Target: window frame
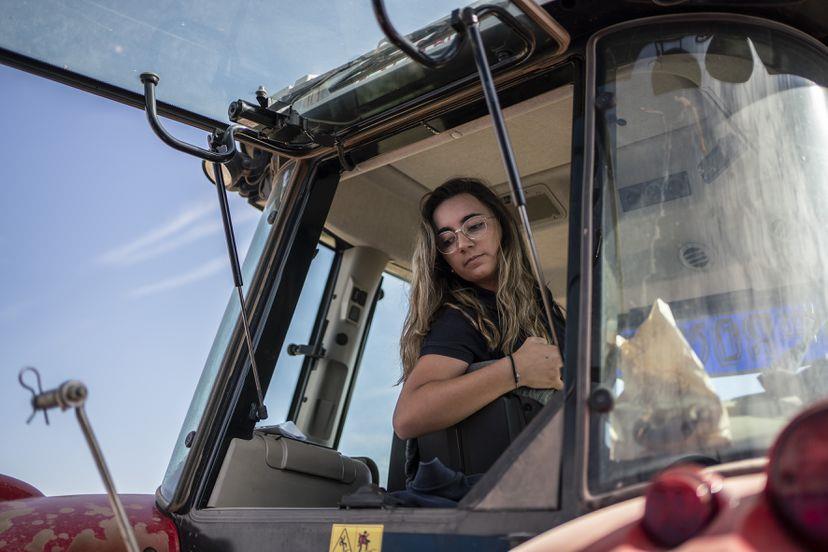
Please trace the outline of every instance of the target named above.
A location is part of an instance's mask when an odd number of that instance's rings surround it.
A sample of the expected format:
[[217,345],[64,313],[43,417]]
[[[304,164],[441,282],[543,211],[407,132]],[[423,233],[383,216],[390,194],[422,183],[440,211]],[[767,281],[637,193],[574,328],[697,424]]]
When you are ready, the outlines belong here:
[[[577,404],[587,406],[592,387],[592,359],[601,357],[599,343],[591,341],[593,332],[600,333],[600,284],[593,281],[595,277],[594,261],[600,252],[601,200],[604,187],[599,174],[596,133],[597,45],[602,38],[621,32],[629,32],[641,27],[670,23],[680,23],[690,25],[708,22],[729,22],[752,26],[790,35],[794,38],[808,43],[828,54],[828,48],[813,37],[797,29],[776,21],[755,16],[731,13],[694,13],[656,16],[630,20],[601,29],[590,37],[586,46],[586,74],[585,91],[586,105],[594,107],[585,111],[584,166],[590,169],[583,174],[582,194],[580,265],[580,297],[578,333],[581,345],[578,350],[577,369],[580,379],[575,393]],[[577,471],[573,474],[577,483],[579,500],[590,509],[596,509],[641,495],[645,492],[648,483],[634,483],[609,492],[594,493],[589,489],[590,453],[590,409],[578,408],[575,423],[577,434],[582,436],[581,443],[576,446],[575,463]],[[757,458],[755,470],[763,470],[764,461]],[[727,465],[722,471],[727,472]]]

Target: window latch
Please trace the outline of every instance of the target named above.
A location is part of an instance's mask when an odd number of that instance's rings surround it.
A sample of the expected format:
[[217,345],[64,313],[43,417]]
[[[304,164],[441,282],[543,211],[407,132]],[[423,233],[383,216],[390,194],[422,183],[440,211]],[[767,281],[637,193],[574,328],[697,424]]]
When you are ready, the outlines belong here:
[[326,349],[320,345],[318,346],[293,344],[289,344],[287,347],[287,354],[291,356],[304,356],[319,359],[324,359],[326,355]]

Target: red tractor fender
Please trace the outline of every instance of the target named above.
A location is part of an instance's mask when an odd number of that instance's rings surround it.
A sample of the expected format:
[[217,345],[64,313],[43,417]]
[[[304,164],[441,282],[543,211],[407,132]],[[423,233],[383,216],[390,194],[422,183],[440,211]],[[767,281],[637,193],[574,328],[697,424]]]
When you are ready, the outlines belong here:
[[11,500],[16,500],[20,499],[44,496],[43,493],[33,486],[25,482],[10,476],[0,474],[0,502]]
[[[29,550],[52,552],[120,552],[126,549],[106,495],[84,495],[45,497],[31,486],[10,478],[3,477],[0,481],[0,497],[12,496],[16,492],[39,493],[25,498],[0,501],[0,551],[7,552]],[[178,532],[172,520],[156,508],[154,495],[125,494],[120,496],[141,550],[150,547],[157,552],[176,552],[180,550]]]

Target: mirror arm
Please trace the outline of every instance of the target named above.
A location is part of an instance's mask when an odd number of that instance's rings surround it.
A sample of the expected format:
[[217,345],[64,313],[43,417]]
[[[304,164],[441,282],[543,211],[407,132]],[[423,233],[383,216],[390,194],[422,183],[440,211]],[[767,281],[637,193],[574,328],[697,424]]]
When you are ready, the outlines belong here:
[[230,125],[224,133],[223,140],[224,152],[208,150],[194,146],[177,139],[168,133],[161,125],[157,112],[155,88],[159,82],[160,78],[156,73],[146,72],[140,75],[140,79],[144,85],[145,99],[145,105],[148,122],[155,133],[164,143],[177,150],[210,162],[219,163],[225,163],[231,160],[236,153],[235,139],[234,134],[239,125]]

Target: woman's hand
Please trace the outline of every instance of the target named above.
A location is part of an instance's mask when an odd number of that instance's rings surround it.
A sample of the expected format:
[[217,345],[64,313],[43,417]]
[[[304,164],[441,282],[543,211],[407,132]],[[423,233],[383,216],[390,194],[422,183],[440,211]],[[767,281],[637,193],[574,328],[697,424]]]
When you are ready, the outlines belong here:
[[564,388],[561,373],[563,362],[558,347],[548,344],[544,338],[532,336],[527,338],[523,344],[513,355],[516,368],[520,376],[520,384],[527,387],[541,389],[553,389],[560,390]]

